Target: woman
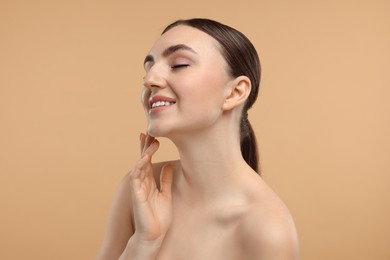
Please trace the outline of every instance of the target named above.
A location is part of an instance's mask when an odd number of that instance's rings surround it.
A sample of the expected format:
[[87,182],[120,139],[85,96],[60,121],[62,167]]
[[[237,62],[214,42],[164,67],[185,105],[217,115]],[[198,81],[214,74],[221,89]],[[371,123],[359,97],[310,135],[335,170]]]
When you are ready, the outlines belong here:
[[[203,259],[267,259],[298,259],[298,246],[294,224],[288,209],[264,182],[258,173],[257,150],[254,134],[247,118],[247,111],[253,105],[258,93],[260,77],[260,65],[257,53],[250,41],[241,33],[230,27],[208,19],[178,20],[166,28],[145,59],[144,65],[146,72],[142,94],[142,99],[148,121],[147,133],[140,136],[141,158],[121,183],[112,207],[105,239],[98,259]],[[178,149],[181,160],[152,164],[150,159],[158,149],[160,143],[153,137],[165,137],[170,139]]]

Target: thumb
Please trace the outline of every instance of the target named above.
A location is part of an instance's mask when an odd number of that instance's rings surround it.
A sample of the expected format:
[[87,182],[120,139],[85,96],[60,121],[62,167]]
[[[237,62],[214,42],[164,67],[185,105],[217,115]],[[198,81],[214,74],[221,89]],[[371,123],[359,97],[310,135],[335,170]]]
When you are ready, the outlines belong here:
[[171,165],[167,164],[165,165],[164,165],[161,171],[160,178],[160,192],[165,196],[171,197],[171,193],[173,180],[173,169]]

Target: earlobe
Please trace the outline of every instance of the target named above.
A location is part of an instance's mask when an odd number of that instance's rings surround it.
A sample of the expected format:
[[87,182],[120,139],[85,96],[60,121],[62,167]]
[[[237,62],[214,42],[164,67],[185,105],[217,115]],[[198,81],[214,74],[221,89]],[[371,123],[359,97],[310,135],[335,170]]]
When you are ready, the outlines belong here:
[[239,106],[245,102],[249,95],[251,90],[251,83],[250,79],[246,76],[239,76],[232,81],[227,94],[225,101],[223,105],[223,110],[227,111]]

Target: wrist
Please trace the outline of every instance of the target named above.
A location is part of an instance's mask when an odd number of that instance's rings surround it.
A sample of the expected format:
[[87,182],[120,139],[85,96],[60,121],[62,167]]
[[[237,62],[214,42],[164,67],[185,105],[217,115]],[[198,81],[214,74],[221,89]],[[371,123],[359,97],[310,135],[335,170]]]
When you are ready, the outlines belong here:
[[140,247],[151,248],[160,248],[164,238],[164,236],[160,236],[155,239],[144,239],[141,237],[135,232],[130,238],[128,242],[130,244],[132,244]]
[[123,253],[120,258],[120,260],[131,259],[140,259],[145,260],[150,259],[154,259],[157,255],[162,244],[162,242],[164,238],[162,237],[152,240],[145,240],[141,238],[136,234],[134,234],[129,240],[126,247],[124,252]]

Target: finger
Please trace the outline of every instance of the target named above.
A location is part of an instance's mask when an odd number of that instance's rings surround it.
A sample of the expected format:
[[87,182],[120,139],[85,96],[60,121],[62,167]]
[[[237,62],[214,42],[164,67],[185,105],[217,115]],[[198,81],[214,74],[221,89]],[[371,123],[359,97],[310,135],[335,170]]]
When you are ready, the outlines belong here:
[[150,146],[151,144],[155,139],[156,138],[150,135],[149,134],[148,132],[146,135],[146,148]]
[[144,155],[137,163],[132,170],[129,175],[130,179],[134,179],[141,178],[144,174],[145,176],[145,170],[146,172],[148,164],[150,161],[150,157],[146,155]]
[[164,195],[170,197],[171,197],[172,186],[173,180],[173,169],[171,165],[167,164],[165,165],[164,165],[161,171],[160,178],[160,192]]
[[147,155],[151,158],[158,149],[160,144],[158,140],[156,139],[154,139],[154,140],[146,149],[144,153],[144,156]]
[[143,133],[141,133],[140,136],[140,151],[141,157],[142,157],[144,150],[146,135]]
[[146,134],[145,137],[145,139],[142,150],[142,155],[146,154],[145,153],[145,152],[155,139],[154,137],[149,135],[150,134]]
[[130,175],[132,179],[139,178],[143,179],[146,175],[145,170],[146,172],[148,165],[150,168],[151,160],[151,159],[154,154],[158,149],[160,144],[158,140],[156,139],[155,138],[151,145],[146,149],[141,158],[137,163],[134,168]]

